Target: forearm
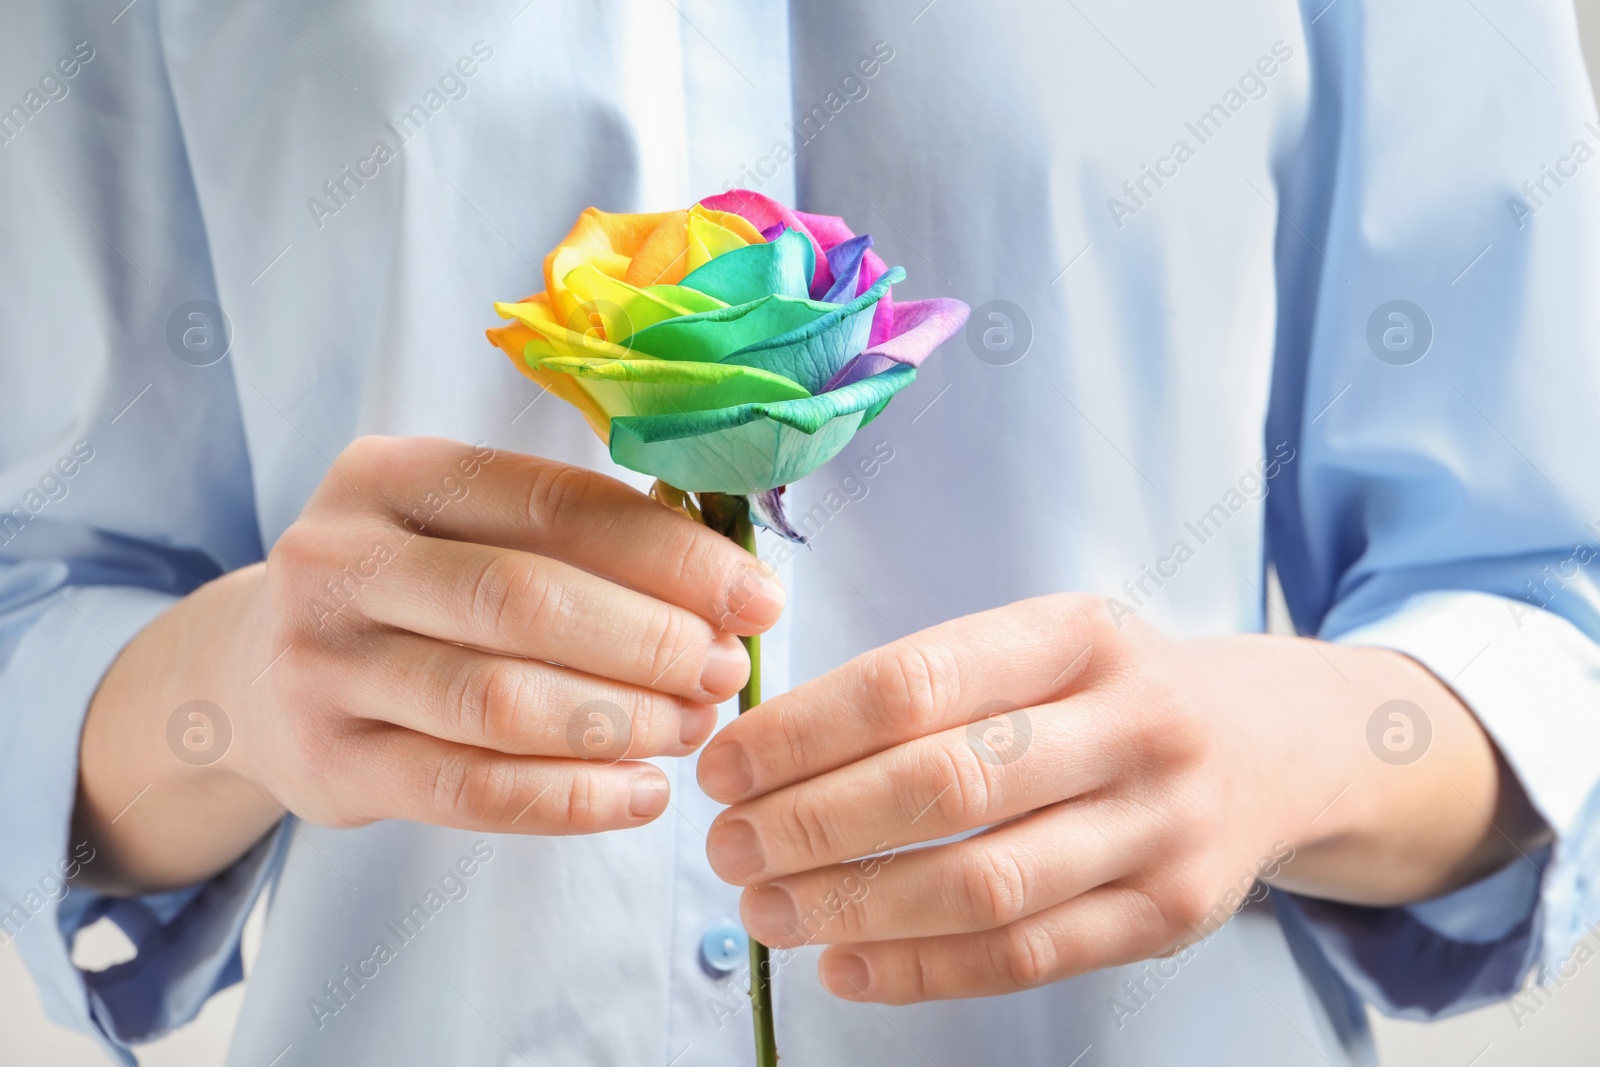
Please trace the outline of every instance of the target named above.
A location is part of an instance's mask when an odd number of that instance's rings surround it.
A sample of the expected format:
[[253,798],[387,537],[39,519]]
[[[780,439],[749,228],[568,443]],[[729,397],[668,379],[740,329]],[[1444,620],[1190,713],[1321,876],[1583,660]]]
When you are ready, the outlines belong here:
[[[1221,716],[1216,743],[1252,745],[1239,764],[1258,783],[1266,840],[1287,842],[1296,852],[1273,884],[1311,896],[1378,907],[1427,899],[1467,885],[1535,849],[1549,832],[1477,720],[1445,684],[1408,657],[1385,649],[1345,647],[1306,639],[1250,635],[1192,642],[1186,646],[1200,675],[1209,683]],[[1369,721],[1380,706],[1402,700],[1420,710],[1420,717],[1401,704],[1392,709],[1415,719],[1411,735],[1393,734],[1403,751],[1384,748],[1382,730],[1404,730],[1404,723],[1384,715],[1376,750],[1369,741]]]
[[[194,592],[154,621],[125,648],[104,677],[88,709],[80,745],[80,769],[73,839],[89,839],[101,860],[85,869],[83,877],[102,890],[117,893],[150,892],[189,884],[220,872],[251,847],[280,817],[279,809],[245,772],[247,740],[233,735],[224,752],[174,750],[169,739],[169,721],[179,707],[192,700],[209,700],[227,714],[237,690],[244,600],[252,594],[260,566],[233,573]],[[219,746],[238,721],[231,715],[227,727],[212,722],[211,743]]]

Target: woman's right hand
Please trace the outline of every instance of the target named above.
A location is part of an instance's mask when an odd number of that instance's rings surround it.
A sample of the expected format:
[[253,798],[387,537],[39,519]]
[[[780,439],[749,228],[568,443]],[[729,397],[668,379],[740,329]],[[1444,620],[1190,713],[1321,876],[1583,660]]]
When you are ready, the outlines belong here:
[[[742,548],[613,479],[551,461],[424,438],[363,438],[343,451],[297,521],[281,535],[264,562],[224,576],[178,602],[128,644],[91,702],[83,736],[76,829],[102,857],[85,876],[111,891],[141,892],[187,884],[226,868],[287,810],[312,822],[344,828],[394,818],[495,832],[584,833],[641,825],[660,815],[668,801],[668,781],[642,757],[689,754],[711,736],[719,703],[739,691],[750,667],[737,636],[763,632],[783,609],[782,587]],[[197,708],[200,738],[231,737],[221,755],[183,750],[168,722]]]

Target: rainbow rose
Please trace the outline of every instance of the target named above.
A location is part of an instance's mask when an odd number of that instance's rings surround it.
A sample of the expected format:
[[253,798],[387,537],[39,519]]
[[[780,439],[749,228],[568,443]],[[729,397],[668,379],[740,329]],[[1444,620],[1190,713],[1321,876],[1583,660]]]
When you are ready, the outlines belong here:
[[543,264],[545,291],[520,302],[493,305],[509,324],[486,332],[524,374],[579,409],[609,447],[613,461],[687,492],[746,496],[759,522],[794,540],[803,540],[783,517],[782,488],[831,459],[915,377],[915,367],[965,323],[969,308],[953,298],[894,303],[890,287],[906,275],[874,254],[870,235],[856,236],[840,218],[796,212],[760,194],[738,190],[702,200],[686,210],[648,214],[612,214],[590,207]]

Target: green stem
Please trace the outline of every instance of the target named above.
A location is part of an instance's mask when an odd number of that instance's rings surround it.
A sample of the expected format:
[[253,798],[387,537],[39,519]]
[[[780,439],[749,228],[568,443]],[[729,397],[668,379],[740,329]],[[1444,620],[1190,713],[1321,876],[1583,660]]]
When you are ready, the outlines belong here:
[[[776,1067],[778,1058],[771,989],[772,971],[767,947],[749,938],[750,994],[753,1017],[757,1067]],[[706,492],[698,494],[699,512],[696,516],[708,527],[736,542],[753,556],[758,552],[747,499],[742,496]],[[739,694],[739,713],[743,714],[761,702],[761,663],[759,634],[741,638],[750,660],[750,678]],[[657,499],[681,502],[684,493],[658,482],[661,492]]]
[[[750,979],[750,997],[752,1005],[757,1067],[776,1067],[778,1058],[771,990],[771,970],[768,948],[750,937],[749,941]],[[760,635],[753,635],[741,638],[750,660],[750,676],[739,695],[739,711],[741,715],[761,702],[761,678]],[[747,505],[736,510],[731,536],[752,555],[756,554],[755,532]]]

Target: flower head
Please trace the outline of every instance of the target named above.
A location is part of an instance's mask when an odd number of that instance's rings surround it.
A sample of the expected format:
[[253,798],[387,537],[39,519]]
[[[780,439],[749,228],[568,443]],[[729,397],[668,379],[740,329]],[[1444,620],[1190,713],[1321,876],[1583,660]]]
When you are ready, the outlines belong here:
[[915,369],[937,345],[961,328],[969,309],[954,299],[893,303],[890,286],[906,277],[874,254],[870,235],[855,236],[840,218],[796,212],[758,193],[736,191],[704,199],[685,211],[616,215],[589,208],[544,263],[545,291],[520,302],[494,305],[509,324],[487,332],[524,373],[579,409],[608,446],[615,462],[688,491],[750,495],[758,517],[782,534],[800,540],[782,516],[781,489],[834,456],[915,377]]

